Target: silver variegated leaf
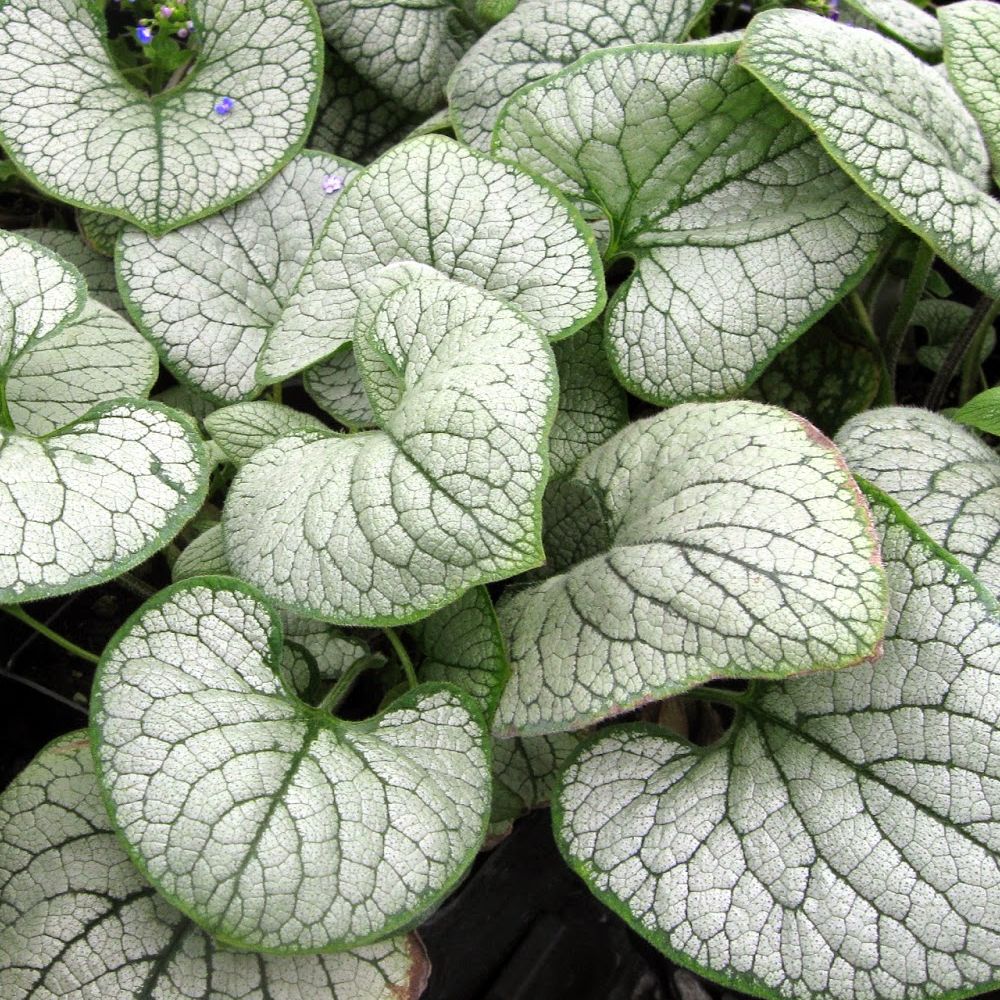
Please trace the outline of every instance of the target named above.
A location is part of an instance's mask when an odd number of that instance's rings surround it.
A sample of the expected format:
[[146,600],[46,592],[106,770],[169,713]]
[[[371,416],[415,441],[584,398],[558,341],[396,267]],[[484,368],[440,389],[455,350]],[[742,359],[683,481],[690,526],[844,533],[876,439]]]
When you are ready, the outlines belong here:
[[420,995],[430,967],[416,935],[399,936],[341,954],[289,957],[238,952],[220,945],[161,897],[142,877],[112,829],[96,781],[90,743],[85,731],[66,735],[45,748],[0,797],[0,994],[9,1000],[82,1000],[90,997],[114,1000],[154,997],[158,1000],[241,1000],[252,996],[287,1000],[389,1000]]
[[579,329],[598,314],[604,303],[604,285],[598,257],[584,221],[556,191],[514,166],[484,157],[449,139],[431,135],[401,143],[369,167],[344,191],[267,345],[261,367],[267,380],[279,380],[330,355],[352,338],[355,315],[366,284],[380,267],[413,260],[506,300],[555,339]]
[[508,577],[541,562],[539,510],[546,472],[545,445],[555,410],[556,367],[545,333],[502,300],[422,265],[388,268],[381,281],[369,279],[353,341],[379,431],[351,435],[311,434],[285,438],[246,462],[233,482],[222,519],[228,557],[235,572],[285,607],[341,624],[401,624],[443,607],[474,585]]
[[978,125],[946,78],[893,41],[869,31],[835,23],[804,11],[770,10],[754,18],[739,51],[739,61],[817,134],[827,151],[866,193],[929,243],[940,256],[977,287],[994,296],[1000,295],[1000,205],[985,192],[989,182],[989,159]]
[[559,74],[524,89],[508,102],[495,128],[495,150],[554,183],[576,199],[605,213],[612,227],[605,261],[633,260],[636,268],[615,293],[605,317],[606,339],[613,364],[629,391],[660,404],[730,396],[751,382],[769,361],[855,285],[870,265],[889,226],[889,218],[849,180],[806,128],[733,60],[735,45],[636,46],[595,54]]
[[1000,460],[991,449],[967,429],[938,414],[910,407],[886,407],[858,415],[846,423],[835,439],[851,469],[866,478],[897,502],[935,541],[963,561],[995,593],[1000,593]]
[[907,0],[844,0],[839,5],[839,21],[879,31],[897,40],[919,55],[929,58],[940,58],[942,47],[942,29],[936,17]]
[[147,336],[158,346],[165,363],[178,378],[219,403],[243,400],[258,394],[267,380],[257,369],[265,341],[279,318],[321,231],[340,197],[339,192],[358,170],[355,166],[326,154],[307,152],[300,154],[259,191],[222,212],[157,238],[130,227],[119,239],[116,264],[129,309]]
[[205,418],[205,427],[230,461],[238,465],[243,464],[259,451],[286,436],[300,432],[325,431],[325,425],[314,416],[277,403],[263,400],[256,400],[227,406],[215,411]]
[[[0,108],[0,134],[12,159],[36,184],[62,201],[126,219],[151,233],[159,235],[239,201],[273,175],[303,143],[312,123],[319,92],[322,42],[315,10],[307,0],[271,0],[265,5],[246,0],[201,0],[191,11],[200,50],[182,85],[151,97],[129,84],[112,62],[106,45],[108,30],[102,6],[65,0],[10,0],[0,8],[0,86],[9,97]],[[215,110],[224,96],[234,103],[228,112]]]
[[113,822],[143,873],[172,902],[216,938],[232,946],[277,953],[337,950],[380,939],[412,922],[456,884],[482,842],[490,798],[489,750],[483,721],[473,701],[453,687],[424,684],[394,702],[380,715],[364,722],[345,723],[295,698],[277,672],[282,638],[276,615],[254,590],[235,580],[200,578],[163,590],[140,610],[108,645],[96,678],[92,724],[99,778]]
[[608,47],[637,43],[681,41],[710,5],[708,0],[523,0],[514,11],[491,29],[462,58],[447,85],[451,115],[458,137],[475,148],[488,150],[495,121],[506,101],[525,84],[550,76],[589,52]]
[[883,657],[853,668],[753,687],[732,700],[736,715],[732,727],[718,744],[703,749],[652,726],[622,726],[600,733],[569,764],[554,800],[554,823],[564,854],[592,890],[660,949],[692,968],[761,996],[805,1000],[898,1000],[974,994],[995,986],[1000,976],[1000,762],[995,728],[1000,709],[1000,624],[997,605],[977,580],[888,500],[873,495],[891,599]]
[[303,377],[304,388],[318,406],[340,423],[351,429],[374,427],[376,423],[351,346],[346,343],[328,358],[305,370]]
[[587,556],[553,577],[517,591],[497,608],[513,671],[493,723],[497,733],[526,735],[578,728],[717,677],[776,677],[852,664],[877,653],[885,624],[885,581],[868,512],[838,452],[810,424],[784,411],[748,401],[712,404],[683,404],[626,428],[581,463],[573,478],[600,508],[607,544],[594,551],[601,535],[587,516]]

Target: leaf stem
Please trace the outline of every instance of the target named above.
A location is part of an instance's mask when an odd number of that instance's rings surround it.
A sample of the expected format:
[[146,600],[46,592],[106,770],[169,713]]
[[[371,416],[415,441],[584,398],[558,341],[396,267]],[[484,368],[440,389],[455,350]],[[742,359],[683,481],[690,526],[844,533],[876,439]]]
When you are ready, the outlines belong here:
[[282,404],[282,386],[279,381],[271,386],[271,401],[277,404]]
[[906,334],[910,327],[915,309],[923,294],[935,257],[934,250],[927,244],[921,241],[917,249],[911,269],[904,288],[903,294],[886,334],[884,352],[890,384],[894,391],[899,358]]
[[714,688],[709,686],[702,686],[684,692],[684,697],[725,704],[735,709],[746,704],[748,700],[748,692],[737,692],[725,689]]
[[2,382],[0,382],[0,429],[14,430],[15,428],[13,421],[8,408],[6,397],[5,388]]
[[194,54],[191,54],[187,59],[176,68],[166,82],[160,93],[164,93],[169,91],[178,85],[184,78],[191,66],[194,60]]
[[934,410],[940,409],[948,386],[963,357],[972,344],[977,345],[975,359],[971,364],[974,370],[978,365],[978,354],[984,337],[1000,311],[1000,300],[995,300],[984,294],[976,304],[967,326],[953,342],[934,379],[925,399],[925,407]]
[[100,658],[72,642],[31,616],[18,605],[0,605],[0,609],[16,619],[22,621],[44,637],[57,644],[72,655],[96,665],[100,662]]
[[348,667],[323,698],[317,707],[318,712],[333,713],[339,706],[359,675],[367,669],[385,661],[381,656],[366,654],[355,661]]
[[411,689],[419,685],[413,663],[401,641],[392,628],[382,628],[381,631],[387,637],[395,652],[405,673]]

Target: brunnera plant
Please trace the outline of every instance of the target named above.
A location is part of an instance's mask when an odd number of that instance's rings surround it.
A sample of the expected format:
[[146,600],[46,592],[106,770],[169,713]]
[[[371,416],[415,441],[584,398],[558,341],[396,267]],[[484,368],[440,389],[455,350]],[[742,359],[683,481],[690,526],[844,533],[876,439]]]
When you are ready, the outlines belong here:
[[[935,12],[901,0],[745,5],[707,0],[553,0],[372,6],[359,0],[7,1],[0,3],[0,134],[4,191],[38,207],[32,226],[0,233],[0,601],[5,612],[36,625],[25,604],[121,578],[158,553],[161,585],[110,640],[97,665],[89,729],[50,743],[0,797],[0,994],[7,997],[384,999],[421,994],[429,974],[418,925],[462,880],[478,851],[529,809],[550,804],[559,849],[592,892],[671,958],[713,980],[763,997],[907,1000],[967,996],[1000,985],[1000,458],[979,432],[1000,432],[996,391],[982,389],[1000,291],[1000,7],[967,0]],[[710,746],[689,741],[684,713],[708,702],[729,724]],[[928,365],[926,408],[895,405],[909,399],[918,362]],[[162,365],[176,386],[150,401]]]

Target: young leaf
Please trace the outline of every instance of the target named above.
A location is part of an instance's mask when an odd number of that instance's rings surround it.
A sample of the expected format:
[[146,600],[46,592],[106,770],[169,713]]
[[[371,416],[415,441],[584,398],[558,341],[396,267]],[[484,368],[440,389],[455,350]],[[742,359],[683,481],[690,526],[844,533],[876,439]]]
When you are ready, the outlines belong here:
[[119,240],[116,262],[129,309],[145,333],[157,344],[165,363],[176,376],[216,401],[230,402],[256,396],[263,384],[257,368],[266,338],[279,317],[318,236],[341,195],[337,193],[354,175],[358,168],[326,154],[307,152],[300,154],[258,192],[222,212],[156,239],[137,229],[127,229]]
[[952,419],[959,423],[967,425],[995,436],[1000,436],[1000,387],[995,387],[978,394],[952,415]]
[[636,269],[612,297],[606,320],[606,336],[613,363],[629,391],[661,404],[731,395],[749,383],[765,365],[860,279],[872,261],[890,221],[827,156],[808,130],[731,59],[736,46],[635,46],[591,55],[562,73],[521,90],[506,106],[496,126],[494,149],[606,213],[613,229],[606,260],[632,259]]
[[[973,313],[972,307],[961,302],[949,300],[928,298],[920,301],[913,312],[911,326],[926,330],[929,342],[917,348],[916,356],[919,362],[932,371],[938,371],[956,340],[967,330]],[[996,345],[995,329],[991,326],[984,338],[980,352],[980,364],[984,363]],[[953,374],[957,377],[961,373],[957,371]]]
[[326,426],[316,417],[270,401],[258,400],[223,407],[205,418],[205,427],[230,461],[238,465],[245,463],[259,451],[283,437],[300,432],[316,431],[323,432]]
[[494,782],[493,801],[490,820],[493,828],[508,824],[531,810],[548,804],[554,787],[564,765],[581,741],[581,734],[564,732],[550,735],[494,741],[493,776]]
[[491,721],[504,686],[509,676],[509,665],[490,596],[485,587],[475,587],[444,608],[412,626],[410,631],[424,656],[420,666],[420,680],[451,683],[470,694],[479,704],[487,723]]
[[497,608],[513,671],[493,724],[498,733],[543,733],[583,726],[716,677],[776,677],[851,664],[877,653],[885,622],[885,581],[867,511],[837,451],[812,426],[785,411],[749,402],[683,405],[630,425],[581,463],[574,478],[601,503],[609,544],[560,574],[518,591]]
[[83,277],[91,297],[127,318],[128,314],[118,292],[114,266],[108,256],[96,250],[78,233],[74,231],[43,228],[25,228],[17,231],[17,235],[30,239],[52,251],[78,269]]
[[308,143],[311,148],[328,152],[355,162],[367,164],[400,140],[419,120],[419,116],[396,103],[374,88],[355,72],[336,52],[327,47],[324,78],[314,127]]
[[994,177],[1000,179],[1000,13],[995,4],[973,0],[966,0],[941,9],[940,16],[946,44],[945,57],[949,75],[965,104],[977,119],[992,155]]
[[305,370],[303,377],[304,388],[317,405],[339,422],[350,429],[358,429],[377,426],[351,346],[345,343],[328,358]]
[[572,471],[580,460],[624,426],[628,419],[626,395],[615,378],[603,347],[601,325],[593,322],[575,335],[553,345],[559,380],[559,406],[549,439],[550,474],[554,477],[564,475]]
[[379,268],[399,261],[417,261],[508,301],[553,338],[572,333],[597,316],[604,304],[603,276],[597,254],[585,223],[557,192],[512,165],[491,160],[441,136],[411,139],[385,154],[344,191],[266,347],[261,369],[269,380],[279,380],[333,353],[353,336],[354,317],[367,280]]
[[977,124],[945,78],[894,42],[866,30],[838,24],[804,11],[771,10],[754,17],[739,52],[738,60],[813,130],[833,158],[869,195],[933,247],[936,252],[974,285],[995,297],[1000,296],[1000,205],[987,194],[989,159]]
[[234,479],[222,519],[227,553],[234,571],[288,608],[341,624],[401,624],[444,606],[472,586],[511,575],[540,563],[539,510],[546,472],[545,444],[555,410],[556,366],[544,333],[501,300],[425,267],[411,264],[387,269],[383,280],[368,280],[353,340],[380,431],[344,436],[311,434],[288,437],[253,457]]
[[489,750],[483,723],[471,698],[445,685],[421,685],[366,723],[345,723],[300,701],[288,691],[275,669],[282,651],[277,617],[253,590],[234,580],[201,577],[163,590],[130,619],[106,649],[95,683],[92,723],[98,774],[113,822],[143,873],[167,898],[219,940],[236,947],[279,953],[337,950],[378,939],[411,922],[447,892],[461,876],[481,843],[490,799]]
[[124,219],[94,211],[80,209],[77,213],[77,221],[81,234],[88,245],[98,253],[106,257],[113,258],[118,237],[128,224]]
[[916,408],[888,407],[860,414],[846,423],[835,439],[851,469],[867,479],[901,505],[934,540],[964,562],[995,593],[1000,592],[1000,461],[990,448],[964,428],[941,415]]
[[[314,7],[306,0],[271,0],[265,5],[245,0],[203,0],[191,11],[201,48],[182,85],[150,97],[129,85],[112,62],[106,47],[108,30],[101,5],[90,3],[65,4],[59,0],[10,0],[0,8],[0,89],[11,98],[0,105],[0,135],[11,158],[34,183],[61,201],[121,217],[157,235],[214,212],[246,196],[278,170],[303,143],[311,125],[319,92],[322,42]],[[223,96],[232,99],[233,109],[223,114],[215,109]]]
[[942,33],[941,26],[935,17],[908,0],[841,0],[839,7],[839,21],[857,26],[878,30],[903,44],[918,55],[936,60],[940,58],[942,46]]
[[367,80],[393,101],[417,113],[428,114],[444,101],[444,86],[461,55],[475,39],[474,32],[461,26],[458,16],[462,2],[414,3],[410,0],[386,0],[376,3],[365,0],[317,0],[317,7],[325,36],[334,49]]
[[54,741],[17,777],[0,798],[0,995],[11,998],[76,997],[238,1000],[258,996],[292,1000],[393,1000],[420,995],[429,972],[428,962],[416,935],[399,936],[341,954],[292,957],[240,953],[220,945],[156,893],[138,873],[111,827],[99,791],[87,732],[76,732]]
[[554,824],[564,855],[597,895],[665,953],[714,979],[761,996],[830,1000],[964,996],[994,987],[1000,979],[1000,830],[1000,765],[996,737],[1000,627],[997,605],[976,580],[889,501],[873,495],[890,593],[890,617],[882,659],[844,670],[756,686],[738,702],[733,727],[718,744],[704,750],[652,726],[624,726],[602,732],[568,766],[554,800]]
[[590,51],[633,43],[682,41],[714,0],[528,0],[523,0],[516,9],[482,37],[460,61],[448,83],[448,101],[457,136],[472,147],[487,151],[496,119],[506,101],[524,85],[553,74]]

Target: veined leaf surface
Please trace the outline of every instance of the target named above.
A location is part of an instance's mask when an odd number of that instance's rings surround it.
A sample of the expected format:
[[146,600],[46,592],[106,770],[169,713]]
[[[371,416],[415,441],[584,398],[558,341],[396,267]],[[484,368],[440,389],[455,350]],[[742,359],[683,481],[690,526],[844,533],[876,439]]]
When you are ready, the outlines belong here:
[[[39,187],[65,202],[124,218],[157,235],[242,199],[271,176],[305,142],[319,94],[322,42],[316,12],[308,0],[268,0],[267,5],[244,0],[199,0],[190,7],[200,50],[182,85],[151,97],[130,86],[112,63],[106,45],[108,31],[101,5],[71,0],[8,0],[0,10],[0,88],[11,97],[0,108],[0,134],[13,160]],[[234,100],[233,110],[223,115],[214,109],[223,96]]]
[[496,126],[494,149],[604,213],[611,223],[611,244],[604,257],[611,262],[624,257],[635,261],[635,270],[614,295],[606,316],[606,338],[613,363],[630,392],[662,404],[732,395],[751,381],[765,365],[860,279],[877,251],[890,221],[829,158],[809,131],[732,59],[736,45],[634,46],[589,56],[564,72],[522,90],[507,104]]
[[134,566],[169,541],[202,502],[206,488],[207,473],[203,449],[195,428],[177,412],[142,400],[119,397],[146,395],[155,377],[157,362],[137,332],[112,310],[86,298],[82,278],[76,270],[46,249],[12,234],[0,233],[0,602],[24,601],[68,592],[114,576]]
[[254,454],[285,436],[300,432],[317,431],[322,432],[326,429],[324,424],[314,416],[264,399],[226,406],[208,415],[205,420],[206,429],[225,454],[229,460],[239,465],[250,459]]
[[[683,404],[626,428],[581,463],[573,477],[602,509],[608,543],[565,571],[515,593],[496,609],[513,670],[493,724],[500,734],[544,733],[582,726],[717,677],[776,677],[851,664],[877,653],[885,624],[885,583],[867,510],[837,451],[812,426],[784,411],[748,401],[712,404]],[[600,536],[587,516],[588,541],[595,545]]]
[[99,777],[114,824],[141,870],[162,893],[215,937],[233,946],[280,953],[337,950],[383,937],[413,920],[455,885],[482,841],[490,798],[489,750],[483,723],[473,701],[450,686],[423,685],[394,702],[382,715],[362,723],[345,723],[301,702],[288,690],[275,669],[281,654],[281,632],[275,615],[250,587],[231,579],[206,577],[173,586],[150,600],[108,645],[96,678],[92,723]]
[[908,0],[844,0],[839,9],[839,21],[882,32],[902,43],[920,56],[940,58],[942,46],[942,30],[937,18]]
[[1000,296],[1000,205],[986,193],[990,161],[977,124],[946,79],[899,45],[870,31],[837,24],[808,12],[772,9],[752,19],[737,59],[810,127],[836,161],[872,198],[927,241],[940,256],[977,287],[995,297]]
[[1000,12],[995,4],[972,0],[942,8],[940,15],[946,41],[945,58],[949,74],[965,104],[977,119],[992,156],[994,178],[1000,178]]
[[491,29],[462,58],[448,83],[449,105],[457,136],[475,148],[488,150],[493,126],[505,102],[524,85],[551,75],[587,53],[607,47],[637,43],[682,41],[711,2],[706,0],[523,0],[514,11]]
[[309,434],[286,438],[247,461],[233,482],[222,520],[227,552],[233,570],[287,608],[342,624],[401,624],[448,604],[471,586],[512,575],[541,562],[539,511],[546,473],[545,445],[555,410],[556,366],[545,333],[500,299],[417,264],[388,268],[380,280],[369,280],[354,336],[355,349],[379,431],[344,436]]
[[267,336],[279,318],[318,236],[340,197],[339,190],[357,173],[357,167],[326,154],[307,152],[300,154],[258,192],[222,212],[155,239],[138,229],[127,229],[119,239],[116,264],[130,310],[176,376],[216,401],[231,402],[256,396],[267,380],[259,375],[258,365]]
[[106,1000],[147,996],[163,1000],[238,1000],[259,995],[288,1000],[391,1000],[418,996],[430,970],[421,945],[414,935],[395,937],[342,954],[293,957],[248,954],[221,947],[184,915],[169,905],[141,876],[111,828],[96,779],[88,733],[70,733],[46,747],[0,796],[0,994],[12,1000],[99,997]]
[[329,357],[305,370],[303,374],[303,386],[317,405],[349,429],[358,429],[376,426],[376,421],[350,344],[345,344]]
[[555,338],[574,332],[596,316],[604,305],[604,284],[598,256],[585,222],[556,191],[514,166],[479,155],[450,139],[429,135],[401,143],[373,164],[343,193],[267,345],[261,368],[269,380],[279,380],[328,356],[352,338],[355,314],[365,285],[378,268],[397,262],[417,261],[484,290],[516,306],[531,321]]
[[996,603],[969,572],[935,544],[896,505],[872,495],[891,596],[884,656],[870,664],[754,687],[738,701],[733,727],[719,743],[705,750],[651,726],[622,726],[599,734],[568,766],[554,800],[554,825],[565,856],[596,894],[664,952],[713,978],[760,995],[810,1000],[908,1000],[982,992],[1000,982],[1000,761],[995,724],[1000,711],[1000,620]]
[[835,438],[850,468],[866,478],[896,501],[937,542],[965,563],[995,593],[1000,593],[1000,460],[990,448],[967,429],[938,414],[917,408],[888,407],[860,414],[848,421]]

